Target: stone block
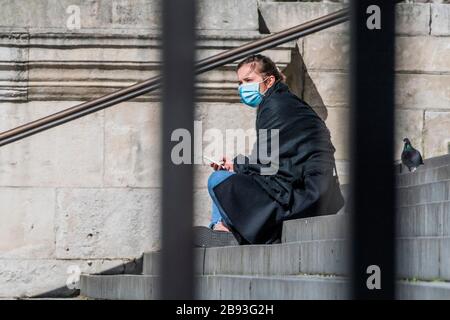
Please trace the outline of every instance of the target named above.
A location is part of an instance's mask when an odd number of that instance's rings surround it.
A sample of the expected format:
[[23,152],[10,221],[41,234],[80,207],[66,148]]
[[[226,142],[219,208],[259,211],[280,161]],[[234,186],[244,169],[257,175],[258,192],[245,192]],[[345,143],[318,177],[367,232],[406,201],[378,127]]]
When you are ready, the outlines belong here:
[[417,37],[396,37],[396,70],[400,71],[419,72],[450,72],[450,51],[449,40],[443,37],[419,36]]
[[450,109],[450,91],[450,75],[442,74],[396,74],[396,104],[402,107],[410,109],[424,109],[435,108]]
[[[267,27],[271,33],[278,32],[329,14],[345,8],[345,4],[329,3],[307,2],[302,3],[296,2],[261,2],[259,5],[259,9]],[[348,30],[349,26],[348,22],[341,24],[320,32],[344,32]]]
[[[66,29],[71,32],[79,32],[85,29],[96,29],[100,28],[111,29],[118,29],[161,28],[161,21],[162,9],[158,0],[122,0],[108,1],[94,0],[90,1],[78,0],[34,0],[28,1],[24,0],[16,1],[1,0],[0,5],[2,7],[0,27],[24,27]],[[234,29],[257,30],[258,24],[257,4],[255,0],[251,0],[243,2],[238,0],[199,0],[196,11],[198,15],[197,29]],[[77,16],[77,9],[79,14],[80,28],[69,28],[73,23],[71,17]]]
[[450,6],[447,4],[431,4],[431,34],[438,36],[450,36]]
[[348,74],[340,72],[318,72],[312,71],[305,74],[305,79],[304,100],[313,107],[339,107],[348,106],[349,102],[348,101]]
[[347,70],[348,68],[350,52],[350,44],[348,35],[335,33],[324,33],[320,32],[304,38],[304,50],[303,57],[305,65],[308,70]]
[[105,167],[104,182],[105,186],[124,187],[124,186],[135,187],[159,187],[161,184],[160,177],[162,168],[161,163],[161,137],[160,133],[161,125],[160,103],[148,103],[126,102],[111,108],[105,112]]
[[[160,104],[136,103],[128,102],[112,108],[105,113],[105,186],[160,187],[161,158],[160,141]],[[255,111],[242,104],[208,103],[199,103],[196,107],[195,120],[198,126],[191,136],[192,147],[191,152],[197,155],[196,161],[205,162],[195,164],[195,188],[203,188],[207,187],[207,180],[212,170],[209,166],[207,161],[202,158],[202,153],[219,161],[221,156],[228,153],[230,158],[236,156],[237,137],[242,137],[241,133],[249,135],[245,140],[245,152],[249,154],[255,141]],[[214,153],[216,140],[222,145],[221,151]],[[194,140],[200,149],[195,150]]]
[[425,119],[423,135],[424,143],[424,153],[423,153],[426,158],[442,155],[450,153],[450,112],[443,112],[425,111]]
[[82,189],[58,189],[57,193],[56,218],[56,256],[61,259],[118,258],[134,258],[139,256],[144,252],[158,249],[160,245],[160,190],[155,188],[148,189],[107,188],[99,189],[84,188]]
[[[2,147],[0,153],[0,180],[3,186],[11,186],[74,187],[101,186],[103,171],[103,112],[101,111],[69,123],[35,135],[26,139]],[[30,103],[18,104],[3,103],[0,118],[0,130],[4,131],[69,107],[78,104],[78,102],[45,102],[35,101]]]
[[0,198],[0,259],[17,259],[50,258],[54,256],[55,246],[54,218],[55,214],[55,190],[51,188],[13,188],[1,187]]
[[212,209],[212,201],[206,188],[200,188],[194,190],[194,219],[193,226],[208,226],[210,222]]
[[408,3],[400,3],[396,5],[396,34],[415,35],[428,35],[430,30],[430,4]]
[[336,150],[334,155],[335,159],[344,160],[349,160],[349,108],[336,108],[328,107],[326,109],[327,115],[325,121],[327,126],[330,131],[331,136],[331,140]]

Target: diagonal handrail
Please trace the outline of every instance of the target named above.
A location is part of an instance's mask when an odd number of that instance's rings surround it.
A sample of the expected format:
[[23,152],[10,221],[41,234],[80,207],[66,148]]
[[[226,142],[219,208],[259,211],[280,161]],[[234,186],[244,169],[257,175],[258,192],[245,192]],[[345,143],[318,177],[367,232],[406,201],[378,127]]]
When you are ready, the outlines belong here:
[[[103,96],[77,105],[6,131],[0,133],[0,146],[3,146],[76,119],[90,114],[145,94],[157,89],[161,86],[162,76],[159,75]],[[232,62],[245,57],[248,55],[260,52],[299,38],[342,23],[349,19],[349,12],[347,8],[342,10],[332,13],[265,37],[201,60],[196,63],[196,74],[200,74]]]

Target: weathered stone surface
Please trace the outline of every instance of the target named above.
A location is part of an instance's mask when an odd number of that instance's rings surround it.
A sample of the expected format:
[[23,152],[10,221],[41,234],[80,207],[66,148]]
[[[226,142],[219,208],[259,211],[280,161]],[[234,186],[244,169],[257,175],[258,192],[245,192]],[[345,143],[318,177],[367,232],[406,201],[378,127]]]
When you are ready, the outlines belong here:
[[[157,252],[150,252],[144,253],[143,258],[143,269],[142,273],[146,275],[155,275],[153,276],[161,275],[160,269],[161,257],[161,252],[159,251]],[[206,248],[194,248],[193,253],[194,251],[194,273],[202,275],[204,271],[204,262],[205,252]]]
[[423,72],[450,72],[450,49],[449,40],[446,41],[445,38],[425,36],[418,37],[396,37],[396,70],[406,71]]
[[[342,299],[349,299],[350,293],[346,279],[338,277],[330,277],[310,276],[262,277],[246,276],[224,276],[206,276],[197,278],[197,299],[210,299],[217,300],[226,299],[246,300],[250,299],[257,300],[281,299],[286,300],[316,300],[325,299],[329,300]],[[108,298],[115,299],[155,299],[156,295],[148,295],[156,292],[153,288],[157,283],[154,277],[119,276],[107,278],[96,276],[86,276],[81,279],[85,285],[83,293],[90,297],[102,299]],[[448,300],[450,296],[450,285],[445,282],[398,281],[397,286],[397,298],[409,300],[413,299],[422,300],[426,299],[435,300]]]
[[[2,147],[0,151],[0,180],[2,186],[26,186],[63,187],[76,186],[80,187],[89,186],[101,186],[102,182],[103,160],[103,112],[101,111],[34,136]],[[3,103],[0,115],[0,130],[4,131],[38,118],[45,116],[76,104],[78,102],[34,102],[22,104]]]
[[334,155],[336,159],[343,160],[349,160],[349,137],[348,133],[349,128],[348,124],[349,118],[349,108],[334,108],[330,107],[326,109],[327,115],[325,121],[327,126],[330,131],[331,136],[331,140],[336,150]]
[[447,210],[450,208],[450,201],[442,202],[425,204],[413,206],[403,207],[397,209],[397,233],[399,237],[425,237],[450,236],[450,229],[448,223],[450,215],[450,211]]
[[[439,278],[444,279],[450,279],[450,238],[446,237],[448,238],[443,238],[440,242],[440,257],[439,261],[440,267],[440,271]],[[448,215],[447,218],[448,220]]]
[[107,276],[91,275],[81,275],[81,296],[96,299],[119,300],[154,300],[159,298],[159,287],[160,279],[157,277],[145,275],[111,275]]
[[54,256],[55,244],[54,222],[55,210],[55,190],[51,188],[14,188],[0,187],[0,259],[7,259],[21,258],[25,259],[42,258],[50,258]]
[[450,75],[442,74],[396,74],[396,104],[402,107],[420,109],[438,108],[449,109],[450,107],[450,86],[448,85],[450,82]]
[[436,278],[439,274],[439,239],[427,238],[426,242],[423,239],[417,238],[419,239],[403,239],[397,242],[397,253],[398,257],[397,276],[400,278],[404,278],[411,279],[416,277],[420,279],[431,279]]
[[57,189],[56,224],[56,256],[63,259],[92,258],[133,258],[139,256],[145,251],[155,250],[159,248],[160,220],[160,189],[145,189],[105,188],[101,189],[82,188],[84,189]]
[[28,50],[27,46],[29,39],[27,33],[16,33],[10,32],[8,35],[0,33],[0,101],[26,101],[28,88],[27,89],[28,69],[25,62],[28,61]]
[[428,280],[449,279],[450,274],[448,270],[450,258],[449,253],[450,238],[446,237],[422,237],[424,238],[408,239],[401,239],[398,243],[398,252],[399,256],[398,261],[398,269],[397,273],[399,278],[414,279],[414,278]]
[[[240,277],[218,276],[204,276],[196,279],[197,283],[196,284],[198,289],[196,294],[198,299],[206,300],[207,299],[221,300],[226,299],[237,299],[246,300],[250,299],[251,289],[251,283],[252,277]],[[231,294],[232,291],[235,294]]]
[[[450,48],[444,38],[425,36],[410,37],[398,36],[396,39],[396,70],[401,71],[430,72],[448,72],[450,69]],[[309,70],[344,70],[348,69],[350,50],[349,38],[346,34],[328,33],[319,33],[308,36],[304,40],[304,52],[303,56],[306,68]]]
[[431,4],[431,34],[441,36],[450,36],[450,4]]
[[194,220],[193,225],[198,226],[208,226],[210,222],[212,210],[212,201],[206,188],[201,188],[203,189],[198,189],[194,190]]
[[[217,160],[224,154],[231,158],[242,152],[237,152],[238,137],[245,137],[245,152],[250,153],[256,140],[255,121],[256,111],[241,103],[232,104],[210,103],[201,103],[197,105],[195,119],[196,121],[200,121],[203,129],[203,151],[204,155]],[[219,129],[223,139],[223,154],[213,154],[216,133],[219,134]]]
[[197,24],[197,28],[202,29],[217,29],[224,30],[228,29],[239,30],[257,30],[258,28],[257,0],[242,1],[240,0],[202,0],[197,3],[197,14],[200,18]]
[[[48,30],[37,30],[35,34],[30,33],[29,59],[23,62],[30,66],[30,70],[27,74],[30,85],[27,99],[40,100],[72,100],[93,98],[146,79],[158,75],[160,71],[160,33],[154,30],[138,30],[134,33],[129,30],[125,32],[112,34],[108,31],[85,32],[75,36],[63,32],[50,34]],[[196,84],[198,101],[233,102],[239,101],[236,91],[237,86],[236,61],[198,76]],[[262,37],[257,31],[202,30],[198,35],[197,54],[199,60],[221,53],[225,50],[239,46]],[[295,46],[294,41],[262,52],[272,57],[282,71],[290,61],[291,55],[290,49]],[[160,91],[158,90],[137,99],[141,100],[160,101]]]
[[348,74],[341,72],[318,72],[312,71],[305,74],[305,83],[304,98],[307,103],[315,107],[339,107],[348,106]]
[[161,184],[160,179],[161,167],[160,104],[156,103],[146,103],[126,102],[112,108],[105,112],[105,165],[104,182],[105,186],[124,187],[124,186],[137,187],[159,187]]
[[[118,260],[63,260],[41,259],[0,259],[0,284],[0,297],[28,297],[40,295],[49,296],[68,296],[75,293],[75,291],[79,286],[79,271],[83,273],[96,273],[108,270],[113,268],[124,271],[127,270],[125,266],[129,261],[124,259]],[[73,289],[68,288],[66,284],[72,280],[75,281]]]
[[304,51],[303,56],[305,65],[308,70],[344,70],[348,69],[348,66],[350,54],[350,44],[348,35],[335,33],[320,33],[312,34],[304,39]]
[[293,244],[261,245],[211,248],[207,248],[205,252],[205,257],[204,274],[218,274],[241,275],[245,274],[260,275],[276,275],[297,274],[300,272],[301,254],[298,243]]
[[[105,112],[105,172],[104,176],[105,186],[160,187],[160,173],[161,169],[160,158],[160,105],[156,103],[151,104],[126,102]],[[232,147],[237,145],[238,141],[236,137],[242,137],[241,133],[248,134],[244,151],[249,154],[255,141],[254,123],[255,119],[255,111],[242,104],[208,103],[198,103],[196,109],[196,129],[191,136],[192,147],[191,152],[197,155],[196,161],[205,162],[195,164],[196,177],[195,182],[195,188],[205,188],[207,184],[207,179],[212,170],[209,166],[207,160],[202,159],[202,153],[212,158],[219,160],[222,155],[226,154],[228,149],[230,158],[236,156],[236,150]],[[223,147],[220,154],[212,154],[216,133]],[[197,138],[201,149],[195,150],[194,142]]]
[[421,4],[401,3],[396,5],[396,34],[417,35],[428,35],[430,30],[430,4]]
[[[343,9],[346,5],[333,3],[321,3],[307,2],[303,3],[295,2],[261,2],[259,5],[259,9],[267,27],[272,33],[280,31],[309,21]],[[349,26],[348,22],[328,29],[321,32],[340,32],[347,31]]]
[[[445,74],[401,74],[396,74],[396,104],[400,107],[411,109],[417,109],[440,108],[446,109],[450,108],[450,87],[447,85],[450,81],[450,76]],[[306,102],[316,107],[344,106],[348,105],[348,74],[336,72],[316,72],[312,71],[306,74],[304,98]]]
[[308,274],[323,274],[344,275],[348,275],[349,271],[347,265],[347,258],[348,260],[347,249],[348,243],[343,240],[334,240],[306,241],[300,243],[300,272]]
[[[268,28],[272,32],[277,32],[334,12],[335,12],[348,6],[346,4],[334,3],[302,2],[261,2],[259,6],[261,13]],[[425,35],[430,33],[430,4],[408,4],[405,3],[396,5],[396,33],[410,35]],[[345,32],[349,30],[349,23],[347,22],[340,25],[327,29],[320,33],[329,32]]]
[[347,216],[338,214],[339,215],[330,215],[285,221],[283,225],[283,230],[282,241],[285,242],[306,241],[319,240],[344,239],[348,233],[347,230]]
[[[23,0],[15,1],[1,0],[0,5],[2,7],[0,27],[32,27],[63,28],[76,32],[80,29],[70,29],[66,27],[72,25],[70,17],[74,15],[73,5],[79,8],[80,27],[92,29],[97,28],[113,29],[128,28],[161,28],[161,13],[160,1],[154,0],[135,0],[131,2],[127,0],[107,1],[95,0],[91,1],[75,0]],[[197,4],[198,19],[197,28],[202,29],[232,29],[257,30],[258,26],[257,5],[255,0],[249,0],[244,3],[238,0],[200,0]]]
[[[396,181],[397,186],[410,186],[420,184],[430,183],[439,181],[448,180],[450,179],[450,165],[447,165],[438,167],[434,168],[431,168],[427,170],[417,170],[411,174],[407,171],[402,174],[398,175]],[[428,162],[427,159],[424,161]]]
[[450,299],[450,284],[446,282],[410,282],[402,281],[397,284],[397,299],[404,300],[446,300]]
[[445,154],[450,153],[450,112],[441,112],[425,111],[425,119],[424,130],[423,134],[424,144],[424,153],[426,157],[430,157]]
[[450,200],[450,180],[444,180],[442,181],[408,187],[402,187],[398,188],[398,192],[397,201],[398,206],[405,206],[422,204],[432,202],[437,202],[446,201]]

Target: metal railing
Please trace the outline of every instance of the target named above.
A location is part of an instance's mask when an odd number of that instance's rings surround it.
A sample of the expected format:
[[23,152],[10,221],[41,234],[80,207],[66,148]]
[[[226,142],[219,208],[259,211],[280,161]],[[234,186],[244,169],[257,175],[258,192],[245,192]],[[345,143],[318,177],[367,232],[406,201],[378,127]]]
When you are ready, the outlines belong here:
[[[144,81],[92,100],[80,104],[50,115],[28,123],[4,132],[0,133],[0,146],[6,145],[13,142],[76,119],[140,96],[155,90],[161,87],[162,76],[157,76]],[[195,73],[200,74],[219,67],[258,52],[272,48],[290,41],[307,35],[336,25],[349,20],[348,10],[344,9],[339,11],[299,25],[277,33],[272,34],[257,40],[204,59],[197,62],[195,66]]]

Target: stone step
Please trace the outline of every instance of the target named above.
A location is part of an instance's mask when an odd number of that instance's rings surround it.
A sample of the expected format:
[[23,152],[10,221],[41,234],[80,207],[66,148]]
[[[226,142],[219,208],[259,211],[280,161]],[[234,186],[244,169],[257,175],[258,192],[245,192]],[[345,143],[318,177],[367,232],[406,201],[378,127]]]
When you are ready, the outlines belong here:
[[[257,275],[264,276],[309,274],[348,275],[347,260],[348,244],[347,240],[314,240],[268,245],[252,245],[229,247],[202,248],[195,251],[195,268],[196,274],[203,275]],[[450,280],[450,237],[422,237],[418,238],[399,238],[397,242],[397,260],[398,266],[397,273],[398,279],[408,279],[433,280],[439,279]],[[144,253],[143,273],[149,275],[158,275],[159,252]]]
[[450,300],[450,283],[446,282],[433,282],[413,281],[415,282],[407,281],[400,281],[397,285],[397,299],[404,300]]
[[416,205],[434,202],[446,201],[450,200],[450,180],[444,180],[442,181],[434,182],[417,185],[413,186],[405,187],[401,187],[397,188],[397,207]]
[[[347,295],[347,285],[344,279],[334,277],[308,276],[261,277],[253,276],[196,276],[197,299],[208,300],[237,299],[241,300],[280,299],[345,299]],[[150,300],[158,298],[159,277],[146,275],[113,275],[109,276],[89,275],[81,275],[80,280],[81,296],[94,299],[129,300]]]
[[[450,179],[446,180],[441,180],[410,185],[398,187],[396,188],[397,196],[397,200],[396,207],[410,206],[413,205],[426,204],[432,202],[450,201]],[[341,186],[341,190],[345,201],[343,208],[338,212],[339,214],[348,213],[351,198],[350,189],[350,185],[346,184]]]
[[441,181],[450,179],[450,163],[443,166],[429,168],[422,170],[418,170],[413,173],[408,173],[400,174],[396,176],[396,187],[405,187],[428,183]]
[[[426,159],[426,165],[421,167],[414,172],[405,172],[396,175],[396,187],[399,197],[403,199],[405,198],[404,194],[413,193],[417,191],[412,191],[407,188],[415,187],[419,190],[428,190],[433,187],[430,187],[430,184],[437,183],[439,186],[434,187],[439,189],[448,187],[450,179],[450,154],[433,158]],[[341,190],[346,201],[345,205],[340,211],[340,213],[347,212],[347,208],[350,197],[350,184],[341,184]],[[447,200],[450,200],[447,193]],[[400,204],[404,206],[409,204]],[[427,199],[425,202],[429,202]],[[418,202],[414,202],[415,205]]]
[[397,277],[400,279],[414,279],[434,281],[437,280],[450,280],[450,237],[421,237],[417,238],[402,238],[397,243]]
[[[422,204],[433,202],[446,201],[450,200],[450,179],[443,180],[401,187],[396,187],[397,197],[397,201],[396,206],[398,207]],[[341,185],[341,190],[345,200],[345,206],[338,212],[341,213],[348,212],[349,201],[351,197],[349,184]]]
[[[419,183],[418,181],[410,185],[398,186],[396,188],[398,200],[399,201],[398,206],[410,205],[429,202],[450,200],[450,179],[441,179],[443,180],[438,179],[435,181]],[[350,195],[350,184],[343,184],[340,188],[345,199],[348,200]],[[422,173],[427,174],[427,170]],[[430,173],[431,177],[434,174]],[[424,177],[424,181],[427,181]]]
[[[282,276],[263,277],[259,276],[200,276],[196,277],[197,299],[232,300],[307,300],[311,299],[318,300],[323,299],[333,300],[349,298],[348,282],[346,278],[338,277],[330,277],[314,275]],[[80,284],[81,296],[92,299],[131,300],[150,300],[158,298],[159,277],[144,275],[111,275],[107,276],[91,275],[81,275]],[[397,286],[397,299],[450,299],[450,283],[442,282],[418,282],[398,281]]]
[[[397,215],[398,237],[417,237],[415,236],[425,237],[450,236],[450,201],[443,201],[418,205],[406,206],[397,208]],[[348,214],[338,214],[285,221],[283,225],[282,242],[290,242],[316,240],[343,239],[348,235],[347,224]]]

